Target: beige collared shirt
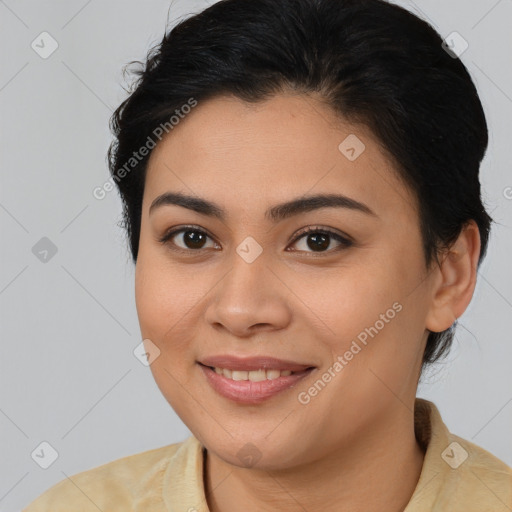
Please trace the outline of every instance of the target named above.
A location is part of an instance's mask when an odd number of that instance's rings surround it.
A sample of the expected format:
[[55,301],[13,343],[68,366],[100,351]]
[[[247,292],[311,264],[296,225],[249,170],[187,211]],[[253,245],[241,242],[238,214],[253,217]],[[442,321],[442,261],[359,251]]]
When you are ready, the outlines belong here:
[[[122,458],[90,470],[79,473],[58,483],[33,501],[23,512],[140,512],[209,512],[205,496],[203,481],[203,447],[193,435],[184,441]],[[433,402],[417,398],[415,406],[416,437],[426,448],[425,459],[417,486],[404,512],[512,512],[512,468],[482,448],[449,432]]]

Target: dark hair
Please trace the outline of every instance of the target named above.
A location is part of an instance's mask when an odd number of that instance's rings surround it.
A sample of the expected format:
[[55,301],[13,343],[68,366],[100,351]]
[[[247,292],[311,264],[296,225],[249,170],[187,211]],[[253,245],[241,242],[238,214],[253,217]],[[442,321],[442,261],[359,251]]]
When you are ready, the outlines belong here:
[[[487,213],[480,197],[479,168],[489,142],[485,115],[475,87],[467,70],[460,60],[443,48],[441,36],[427,23],[401,7],[382,0],[223,0],[181,22],[165,34],[161,42],[148,52],[146,62],[134,61],[127,65],[139,64],[129,97],[116,109],[109,123],[115,138],[108,151],[109,168],[123,201],[123,225],[129,239],[133,261],[137,260],[146,165],[151,153],[137,160],[133,172],[125,167],[135,150],[148,145],[160,125],[168,133],[173,126],[168,120],[192,100],[199,102],[220,95],[232,95],[248,102],[257,102],[289,90],[317,95],[335,112],[348,121],[367,125],[394,162],[398,174],[417,196],[425,261],[428,269],[441,252],[455,242],[467,222],[472,218],[477,223],[482,241],[478,267],[486,252],[492,218]],[[442,333],[430,332],[423,358],[423,366],[436,361],[449,350],[454,336],[455,323]]]

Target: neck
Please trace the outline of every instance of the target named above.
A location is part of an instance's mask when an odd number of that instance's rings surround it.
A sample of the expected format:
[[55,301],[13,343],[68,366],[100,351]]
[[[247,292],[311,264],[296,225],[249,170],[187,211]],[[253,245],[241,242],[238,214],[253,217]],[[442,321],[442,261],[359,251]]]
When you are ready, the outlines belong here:
[[404,509],[411,497],[419,479],[425,453],[416,440],[414,429],[414,418],[412,413],[400,404],[401,409],[376,422],[377,427],[357,434],[357,438],[331,451],[328,456],[291,468],[269,471],[253,468],[241,468],[227,463],[210,452],[206,453],[206,462],[204,466],[205,491],[210,512],[233,512],[242,509],[247,512],[264,512],[282,509],[290,512],[321,509],[325,512],[354,512],[362,510],[366,512],[394,512]]

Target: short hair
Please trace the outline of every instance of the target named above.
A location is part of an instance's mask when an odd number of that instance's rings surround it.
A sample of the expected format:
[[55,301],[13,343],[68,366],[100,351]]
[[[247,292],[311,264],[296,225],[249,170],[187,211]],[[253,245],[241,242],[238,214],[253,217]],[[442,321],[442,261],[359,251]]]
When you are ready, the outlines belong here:
[[[128,238],[133,262],[137,260],[146,167],[151,151],[120,179],[118,170],[131,159],[134,151],[149,143],[159,126],[169,132],[173,127],[169,119],[185,105],[225,95],[233,96],[247,102],[259,102],[286,91],[316,95],[345,120],[367,126],[390,157],[399,176],[417,198],[425,264],[428,269],[441,252],[454,243],[469,220],[473,219],[478,226],[481,243],[478,268],[486,252],[492,219],[486,211],[481,199],[479,169],[488,144],[488,133],[485,115],[474,84],[462,61],[446,48],[441,37],[431,25],[400,6],[381,0],[221,0],[199,13],[182,20],[166,32],[161,42],[149,50],[145,62],[133,61],[126,66],[137,65],[128,98],[121,103],[109,120],[114,139],[108,150],[108,164],[121,196],[123,206],[122,223]],[[447,353],[454,336],[455,323],[443,332],[429,332],[421,368],[434,362]]]

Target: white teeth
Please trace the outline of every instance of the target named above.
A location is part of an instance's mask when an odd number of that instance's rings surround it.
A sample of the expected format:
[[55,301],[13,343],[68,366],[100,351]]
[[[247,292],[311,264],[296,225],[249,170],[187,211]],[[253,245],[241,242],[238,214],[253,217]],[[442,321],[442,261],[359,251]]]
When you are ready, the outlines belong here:
[[272,380],[277,378],[281,376],[289,376],[292,372],[288,370],[269,370],[261,369],[254,371],[243,371],[224,369],[216,367],[214,369],[216,373],[236,381],[245,380],[249,380],[253,382],[257,382],[265,380]]
[[280,375],[280,371],[278,370],[267,370],[267,379],[271,380],[274,379],[278,378]]
[[253,382],[257,382],[266,380],[267,378],[267,372],[263,369],[259,369],[261,370],[253,371],[249,371],[248,374],[248,379]]

